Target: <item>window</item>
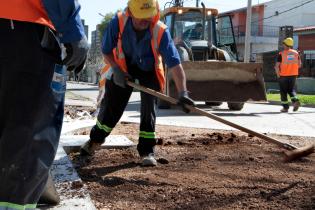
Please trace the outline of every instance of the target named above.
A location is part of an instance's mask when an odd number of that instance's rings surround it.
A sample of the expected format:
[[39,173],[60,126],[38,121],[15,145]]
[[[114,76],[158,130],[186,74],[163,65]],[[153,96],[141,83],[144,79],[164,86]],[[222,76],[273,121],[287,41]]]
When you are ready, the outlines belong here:
[[315,50],[305,50],[304,53],[304,57],[303,68],[305,69],[309,76],[314,77],[315,77]]

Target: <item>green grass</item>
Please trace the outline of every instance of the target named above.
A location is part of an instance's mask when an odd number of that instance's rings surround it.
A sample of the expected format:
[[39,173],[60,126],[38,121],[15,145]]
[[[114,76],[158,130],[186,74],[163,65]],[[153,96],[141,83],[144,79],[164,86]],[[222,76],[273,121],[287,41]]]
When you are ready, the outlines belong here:
[[[306,95],[298,94],[298,97],[301,103],[305,105],[315,105],[315,95]],[[280,93],[276,93],[278,94],[267,94],[267,100],[270,101],[280,101],[278,102],[282,101],[280,99]],[[289,99],[289,96],[288,97]]]

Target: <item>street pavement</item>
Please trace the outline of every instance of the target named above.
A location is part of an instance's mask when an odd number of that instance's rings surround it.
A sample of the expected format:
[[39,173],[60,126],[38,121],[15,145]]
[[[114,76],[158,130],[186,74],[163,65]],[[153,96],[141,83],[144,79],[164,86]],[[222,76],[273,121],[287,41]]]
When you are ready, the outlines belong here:
[[[315,137],[315,108],[301,107],[298,112],[293,112],[291,106],[289,113],[280,113],[281,106],[277,105],[257,103],[246,103],[244,107],[241,111],[230,111],[224,102],[220,107],[211,107],[203,105],[197,106],[205,111],[210,112],[229,121],[258,132],[279,134],[297,136],[306,136]],[[164,110],[158,109],[157,114],[157,124],[202,128],[215,129],[234,130],[234,129],[219,122],[213,120],[209,118],[192,113],[187,114],[178,109],[172,109]],[[128,105],[121,120],[131,122],[139,122],[140,114],[140,92],[134,92],[131,97]],[[73,93],[90,99],[95,103],[98,93],[97,86],[88,84],[76,83],[68,83],[67,89]]]

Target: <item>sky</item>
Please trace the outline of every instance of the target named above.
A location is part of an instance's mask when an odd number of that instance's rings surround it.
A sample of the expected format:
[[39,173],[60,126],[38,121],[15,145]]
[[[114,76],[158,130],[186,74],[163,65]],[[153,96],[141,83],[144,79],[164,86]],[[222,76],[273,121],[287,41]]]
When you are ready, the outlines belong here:
[[[115,12],[119,9],[122,9],[126,7],[128,0],[78,0],[81,5],[81,10],[80,12],[81,18],[85,20],[85,24],[89,26],[89,42],[92,35],[90,35],[91,31],[95,30],[97,24],[101,22],[102,18],[100,14],[104,15],[111,12]],[[199,0],[199,2],[204,2],[205,6],[210,8],[214,8],[218,9],[219,13],[240,8],[247,6],[249,0]],[[197,0],[185,0],[184,6],[195,6]],[[252,0],[252,5],[256,5],[256,4],[271,1],[269,0]],[[161,8],[163,8],[165,4],[171,0],[158,0]]]

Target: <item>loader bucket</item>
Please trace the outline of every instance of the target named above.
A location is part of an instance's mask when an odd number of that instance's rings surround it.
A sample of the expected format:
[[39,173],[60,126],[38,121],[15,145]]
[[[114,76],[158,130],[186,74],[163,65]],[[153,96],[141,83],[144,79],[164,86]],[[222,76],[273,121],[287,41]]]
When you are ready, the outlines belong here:
[[[266,101],[266,97],[264,81],[262,73],[262,63],[243,63],[237,62],[215,61],[196,61],[194,62],[188,61],[182,63],[186,75],[187,83],[187,89],[191,92],[190,95],[195,101],[207,101],[230,102],[262,101]],[[176,96],[176,91],[174,86],[171,81],[169,88],[169,95]]]

